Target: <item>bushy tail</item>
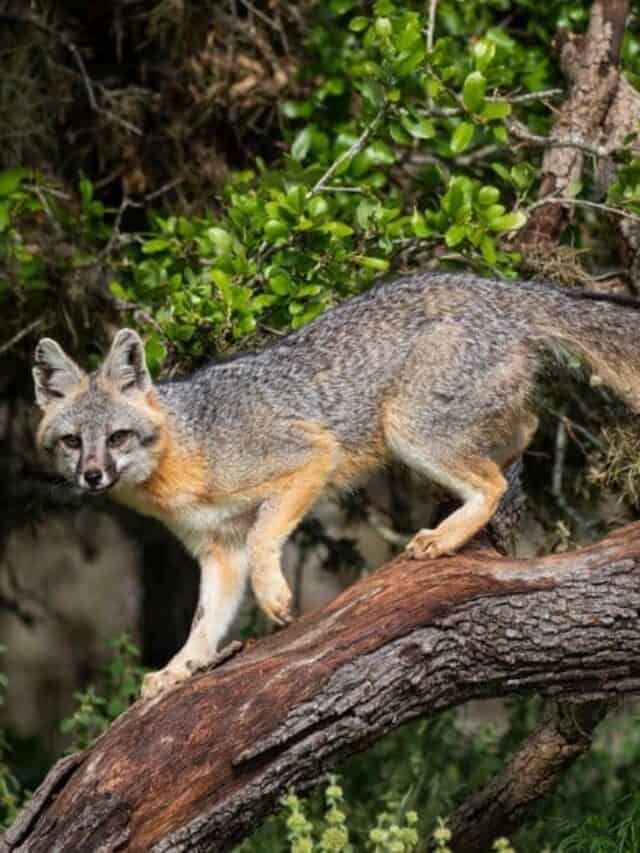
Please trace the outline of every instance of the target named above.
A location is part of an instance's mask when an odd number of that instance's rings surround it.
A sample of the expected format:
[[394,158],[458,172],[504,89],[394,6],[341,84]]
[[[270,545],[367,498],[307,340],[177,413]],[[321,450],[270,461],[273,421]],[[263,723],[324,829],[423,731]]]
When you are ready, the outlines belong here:
[[640,301],[587,291],[555,290],[549,293],[550,299],[545,301],[544,317],[538,311],[535,322],[536,329],[546,338],[557,341],[585,359],[596,375],[634,410],[640,413],[640,336],[638,332],[640,317]]

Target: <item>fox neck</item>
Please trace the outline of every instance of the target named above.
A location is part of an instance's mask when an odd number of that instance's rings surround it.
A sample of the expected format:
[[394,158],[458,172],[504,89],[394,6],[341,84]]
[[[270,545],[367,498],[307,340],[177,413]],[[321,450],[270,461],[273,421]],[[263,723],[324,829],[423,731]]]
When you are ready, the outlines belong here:
[[162,515],[170,511],[176,505],[192,504],[213,499],[207,460],[178,430],[171,416],[154,393],[146,400],[157,416],[159,429],[159,438],[153,450],[153,469],[146,480],[138,484],[116,486],[113,491],[114,498],[147,514]]

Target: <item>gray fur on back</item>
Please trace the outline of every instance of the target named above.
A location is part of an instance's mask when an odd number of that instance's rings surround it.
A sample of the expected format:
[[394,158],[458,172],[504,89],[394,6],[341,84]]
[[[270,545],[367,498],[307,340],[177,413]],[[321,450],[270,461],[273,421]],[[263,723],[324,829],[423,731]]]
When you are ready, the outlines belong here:
[[[417,273],[379,284],[364,294],[333,308],[306,326],[268,347],[200,370],[184,381],[162,383],[157,390],[183,436],[192,436],[199,447],[210,441],[212,453],[225,452],[224,433],[229,432],[228,453],[253,455],[271,452],[279,431],[290,421],[311,421],[329,428],[344,445],[356,447],[378,427],[382,401],[421,385],[422,395],[411,399],[424,407],[425,429],[456,431],[487,420],[508,406],[524,406],[540,360],[540,326],[553,324],[566,330],[578,325],[586,333],[612,335],[612,324],[631,324],[630,311],[618,306],[578,300],[574,295],[541,283],[492,281],[461,273]],[[521,365],[514,376],[505,367],[517,357]],[[238,436],[238,425],[246,425],[246,435]]]

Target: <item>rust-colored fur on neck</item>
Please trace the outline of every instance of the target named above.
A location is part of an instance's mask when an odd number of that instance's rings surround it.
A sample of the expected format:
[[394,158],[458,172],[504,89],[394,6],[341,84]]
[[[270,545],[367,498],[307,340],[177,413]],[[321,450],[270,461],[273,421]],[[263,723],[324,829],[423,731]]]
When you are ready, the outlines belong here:
[[202,452],[189,448],[176,434],[154,393],[149,393],[144,399],[144,405],[153,413],[160,432],[159,440],[154,450],[156,464],[152,474],[139,488],[140,494],[150,501],[159,509],[168,510],[176,500],[202,500],[208,497],[208,470],[207,461]]

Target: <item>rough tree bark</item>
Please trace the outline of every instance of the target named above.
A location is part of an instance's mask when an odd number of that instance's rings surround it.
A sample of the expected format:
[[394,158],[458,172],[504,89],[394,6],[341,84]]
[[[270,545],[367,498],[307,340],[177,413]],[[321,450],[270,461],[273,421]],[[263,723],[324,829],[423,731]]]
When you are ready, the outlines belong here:
[[[611,132],[607,117],[617,98],[628,101],[629,86],[625,83],[619,95],[618,91],[621,78],[619,70],[620,54],[629,7],[628,0],[596,0],[592,5],[589,28],[585,35],[568,34],[560,52],[560,65],[569,85],[569,94],[559,111],[550,136],[551,140],[564,139],[578,140],[587,145],[596,145],[601,142],[605,126]],[[545,153],[542,166],[542,179],[538,197],[556,196],[570,197],[576,194],[582,174],[585,152],[578,147],[549,147]],[[570,210],[558,204],[546,204],[535,209],[519,235],[518,241],[526,254],[528,247],[543,246],[557,243],[569,219]],[[612,120],[620,114],[617,109],[611,116]]]
[[482,853],[491,850],[495,837],[507,835],[518,829],[527,810],[534,802],[552,792],[563,774],[573,761],[590,748],[595,728],[605,715],[610,703],[606,701],[574,699],[568,701],[548,703],[540,726],[524,743],[503,769],[482,789],[473,794],[448,818],[448,825],[453,834],[453,848],[461,853]]
[[[585,744],[598,716],[598,704],[640,690],[640,524],[627,527],[595,545],[570,553],[516,562],[479,548],[431,563],[399,558],[350,588],[329,605],[152,701],[135,705],[90,749],[57,765],[0,844],[1,850],[40,853],[59,851],[225,851],[258,824],[292,784],[301,790],[317,782],[329,767],[407,721],[477,698],[507,696],[535,691],[561,704],[527,745],[495,781],[493,821],[508,820],[528,801],[522,794],[522,769],[528,758],[535,784],[542,789],[579,746],[568,720],[583,728]],[[479,806],[471,801],[453,819],[467,851],[482,849],[482,837],[473,842],[473,813]],[[576,714],[567,713],[570,701],[580,706]],[[492,830],[485,820],[482,834]]]

